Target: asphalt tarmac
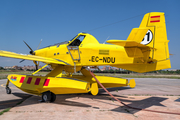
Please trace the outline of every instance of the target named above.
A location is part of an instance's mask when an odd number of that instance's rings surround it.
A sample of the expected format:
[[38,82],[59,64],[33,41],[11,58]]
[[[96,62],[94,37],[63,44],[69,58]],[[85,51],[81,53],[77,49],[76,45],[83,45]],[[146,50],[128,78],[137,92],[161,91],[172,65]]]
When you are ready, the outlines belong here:
[[16,106],[16,105],[20,103],[31,96],[33,95],[31,95],[26,93],[17,88],[11,83],[9,85],[10,89],[11,87],[12,93],[13,94],[6,94],[6,90],[5,88],[7,80],[8,79],[2,79],[4,80],[0,80],[0,112],[4,110],[5,109]]
[[[93,96],[89,94],[60,95],[57,95],[56,101],[53,103],[44,103],[40,102],[41,98],[40,96],[32,96],[21,91],[11,84],[9,85],[12,90],[12,94],[6,94],[5,88],[6,80],[0,80],[0,111],[12,107],[9,112],[6,112],[2,115],[0,115],[0,119],[5,120],[16,120],[14,119],[23,120],[31,120],[35,119],[42,120],[58,119],[89,120],[102,120],[100,119],[107,120],[112,119],[119,120],[123,120],[128,119],[134,120],[138,119],[143,120],[152,120],[156,119],[161,120],[169,120],[171,119],[176,120],[180,120],[180,115],[169,114],[150,112],[139,110],[131,109],[124,106],[111,98],[104,90],[100,89],[98,96]],[[123,102],[130,106],[145,109],[155,110],[167,112],[180,112],[180,79],[151,78],[135,78],[136,83],[136,87],[132,89],[128,87],[111,88],[107,89],[116,97]]]

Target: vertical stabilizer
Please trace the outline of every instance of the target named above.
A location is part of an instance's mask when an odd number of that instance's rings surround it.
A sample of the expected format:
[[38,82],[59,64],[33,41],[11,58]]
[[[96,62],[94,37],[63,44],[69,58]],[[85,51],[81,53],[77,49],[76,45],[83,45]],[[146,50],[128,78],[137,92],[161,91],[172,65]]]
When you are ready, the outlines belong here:
[[[149,48],[136,47],[136,48],[141,50],[143,54],[143,57],[139,58],[134,58],[134,62],[132,64],[120,65],[118,67],[133,71],[138,72],[146,72],[159,70],[164,69],[171,68],[171,66],[169,56],[169,51],[168,44],[169,40],[167,40],[166,26],[165,21],[165,17],[164,13],[160,12],[152,12],[144,15],[144,17],[139,27],[140,28],[133,28],[127,39],[127,42],[134,41],[141,44],[148,46]],[[125,46],[126,51],[128,51],[128,49],[132,49],[133,48],[129,47],[128,48]],[[141,62],[138,61],[142,60],[141,61]]]
[[141,43],[142,44],[155,48],[155,49],[151,51],[151,55],[152,59],[159,60],[164,60],[169,59],[169,54],[168,43],[166,29],[165,21],[165,17],[164,13],[158,12],[153,12],[151,13],[147,13],[144,17],[139,27],[140,28],[148,28],[148,31],[145,36]]

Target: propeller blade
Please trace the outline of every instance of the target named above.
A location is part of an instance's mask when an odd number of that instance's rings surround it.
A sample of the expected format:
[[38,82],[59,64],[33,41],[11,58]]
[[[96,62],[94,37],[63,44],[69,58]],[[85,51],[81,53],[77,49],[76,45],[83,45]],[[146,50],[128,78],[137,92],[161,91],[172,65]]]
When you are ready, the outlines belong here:
[[42,38],[37,48],[38,50],[39,48],[39,47],[42,41]]
[[31,51],[33,51],[31,47],[24,41],[23,41],[28,47]]
[[30,54],[34,55],[34,52],[30,46],[24,41],[23,41],[28,47],[31,51],[30,50]]
[[26,60],[24,59],[19,62],[20,63],[24,61]]

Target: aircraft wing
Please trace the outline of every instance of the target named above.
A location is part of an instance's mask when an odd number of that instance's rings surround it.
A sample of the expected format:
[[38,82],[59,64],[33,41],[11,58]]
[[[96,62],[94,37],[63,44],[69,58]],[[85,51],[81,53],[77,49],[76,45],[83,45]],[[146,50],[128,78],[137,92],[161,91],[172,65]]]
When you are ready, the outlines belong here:
[[36,61],[43,62],[49,64],[56,64],[67,65],[71,65],[66,62],[62,60],[50,58],[38,56],[25,54],[20,54],[12,52],[6,51],[4,51],[0,50],[0,56],[5,57],[14,58],[18,59],[22,59]]

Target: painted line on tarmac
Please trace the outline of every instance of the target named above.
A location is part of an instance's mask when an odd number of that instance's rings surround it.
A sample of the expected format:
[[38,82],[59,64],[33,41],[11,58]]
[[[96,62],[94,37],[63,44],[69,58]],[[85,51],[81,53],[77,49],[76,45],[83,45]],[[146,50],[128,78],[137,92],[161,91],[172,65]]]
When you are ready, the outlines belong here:
[[[6,86],[6,84],[0,84],[2,85],[0,86],[5,88]],[[18,88],[10,87],[12,89],[16,89]]]

